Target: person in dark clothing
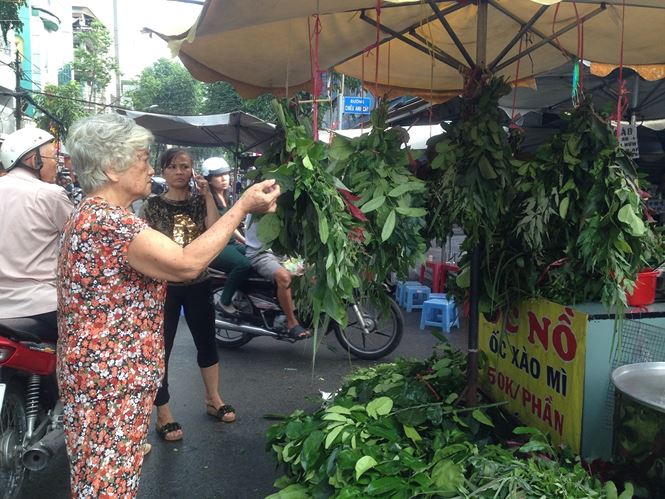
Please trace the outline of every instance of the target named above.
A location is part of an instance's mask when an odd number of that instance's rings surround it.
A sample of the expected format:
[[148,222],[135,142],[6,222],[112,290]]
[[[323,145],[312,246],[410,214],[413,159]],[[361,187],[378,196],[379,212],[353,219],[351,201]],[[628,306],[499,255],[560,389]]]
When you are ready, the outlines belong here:
[[[237,418],[233,407],[224,403],[219,394],[219,362],[214,333],[214,310],[211,300],[211,290],[207,271],[203,271],[197,278],[183,283],[169,283],[164,308],[164,334],[166,371],[155,399],[157,410],[157,433],[163,440],[174,441],[182,439],[181,425],[175,421],[169,406],[168,363],[178,324],[181,306],[197,349],[197,360],[205,386],[207,412],[221,421],[229,423]],[[165,194],[148,198],[141,208],[140,214],[151,227],[166,235],[183,248],[202,234],[219,219],[220,215],[206,181],[200,177],[195,179],[197,189],[190,189],[190,182],[193,177],[192,158],[186,149],[170,148],[163,153],[159,161],[163,175],[169,188]]]

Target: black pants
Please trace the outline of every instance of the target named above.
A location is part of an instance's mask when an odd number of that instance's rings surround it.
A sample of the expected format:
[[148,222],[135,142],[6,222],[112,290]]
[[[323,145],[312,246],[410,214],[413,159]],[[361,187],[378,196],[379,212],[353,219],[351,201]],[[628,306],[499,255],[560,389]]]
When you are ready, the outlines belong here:
[[186,321],[192,335],[197,351],[197,363],[200,368],[205,368],[213,366],[219,361],[216,343],[214,322],[215,318],[209,279],[202,282],[189,285],[168,285],[164,311],[164,325],[165,359],[166,368],[164,377],[155,399],[155,405],[160,406],[169,402],[170,396],[168,390],[168,364],[175,337],[180,315],[180,308],[183,307]]
[[33,319],[38,321],[46,327],[38,331],[39,336],[43,341],[56,342],[58,338],[57,311],[53,311],[26,317],[27,318]]

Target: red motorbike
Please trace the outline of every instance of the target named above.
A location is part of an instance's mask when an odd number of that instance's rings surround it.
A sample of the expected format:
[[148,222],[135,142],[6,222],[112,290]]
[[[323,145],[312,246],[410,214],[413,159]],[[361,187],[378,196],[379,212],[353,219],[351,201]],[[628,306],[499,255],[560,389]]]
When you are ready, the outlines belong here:
[[57,383],[55,378],[56,352],[54,343],[42,340],[43,337],[54,337],[43,323],[30,319],[0,319],[0,496],[4,499],[14,498],[18,495],[27,472],[43,470],[64,442],[63,421],[63,408],[58,399]]

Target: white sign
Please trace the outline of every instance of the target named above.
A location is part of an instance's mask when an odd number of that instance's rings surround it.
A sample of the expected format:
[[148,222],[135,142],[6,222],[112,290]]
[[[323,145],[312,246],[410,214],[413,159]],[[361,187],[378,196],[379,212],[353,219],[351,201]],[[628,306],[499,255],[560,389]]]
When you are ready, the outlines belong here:
[[4,384],[0,384],[0,413],[2,412],[4,396],[5,394],[6,385]]
[[639,149],[637,131],[637,124],[621,124],[621,131],[619,139],[620,145],[631,158],[635,159],[639,158]]

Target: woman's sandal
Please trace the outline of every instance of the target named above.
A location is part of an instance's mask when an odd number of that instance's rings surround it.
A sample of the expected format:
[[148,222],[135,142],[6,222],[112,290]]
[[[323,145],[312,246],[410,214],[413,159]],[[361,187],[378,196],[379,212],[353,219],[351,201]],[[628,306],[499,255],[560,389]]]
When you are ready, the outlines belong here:
[[[211,404],[207,404],[207,413],[211,416],[222,422],[227,423],[233,423],[236,419],[235,410],[232,406],[228,404],[224,404],[217,408]],[[233,418],[225,418],[228,414],[233,414]]]
[[150,443],[144,443],[141,447],[141,451],[144,457],[148,455],[151,451],[152,447]]
[[172,439],[174,438],[167,438],[168,434],[182,429],[181,425],[177,422],[173,421],[165,424],[161,426],[156,426],[156,431],[158,435],[163,441],[172,442],[182,440],[182,435],[178,438]]

